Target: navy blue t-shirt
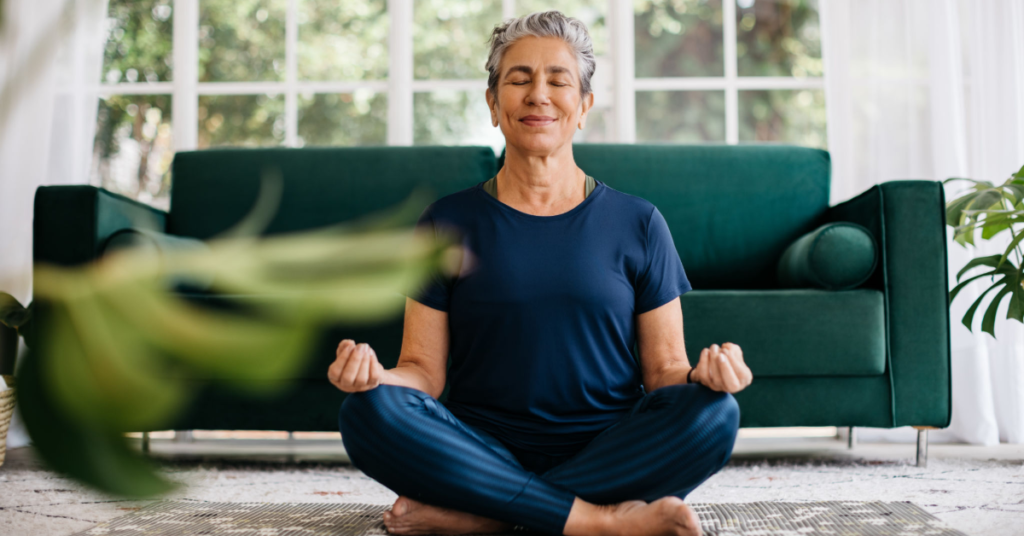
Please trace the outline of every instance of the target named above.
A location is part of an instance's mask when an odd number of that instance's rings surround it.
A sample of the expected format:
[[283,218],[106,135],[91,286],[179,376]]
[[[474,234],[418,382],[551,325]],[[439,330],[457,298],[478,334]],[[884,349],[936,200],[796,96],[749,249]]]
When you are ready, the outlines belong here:
[[589,196],[570,211],[554,216],[533,216],[504,204],[483,190],[483,182],[435,201],[423,212],[417,225],[453,230],[468,251],[457,276],[437,275],[411,297],[432,308],[448,312],[452,364],[448,372],[450,386],[446,407],[457,417],[520,449],[551,455],[567,455],[577,452],[598,434],[623,416],[644,394],[640,367],[635,356],[635,315],[657,308],[691,289],[665,219],[650,201],[616,190],[599,181]]

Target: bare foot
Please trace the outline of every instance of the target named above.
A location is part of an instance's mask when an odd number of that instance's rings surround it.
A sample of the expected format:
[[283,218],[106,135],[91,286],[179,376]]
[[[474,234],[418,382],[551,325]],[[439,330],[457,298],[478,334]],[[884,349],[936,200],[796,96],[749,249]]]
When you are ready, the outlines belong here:
[[404,496],[399,496],[390,510],[383,513],[384,524],[389,533],[406,535],[495,533],[512,530],[513,525],[504,522],[451,509],[443,508],[420,502]]
[[698,517],[684,501],[674,496],[667,496],[650,503],[638,500],[630,501],[604,507],[608,515],[607,530],[602,532],[609,535],[626,536],[700,536],[702,532]]

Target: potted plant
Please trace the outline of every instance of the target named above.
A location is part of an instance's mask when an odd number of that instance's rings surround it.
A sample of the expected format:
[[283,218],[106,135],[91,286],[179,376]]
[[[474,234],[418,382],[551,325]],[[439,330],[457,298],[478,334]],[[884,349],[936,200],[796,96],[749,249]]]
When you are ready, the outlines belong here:
[[31,317],[31,304],[27,309],[20,302],[8,293],[0,292],[0,375],[12,375],[14,371],[15,360],[17,355],[19,335],[25,336],[28,328],[28,324]]
[[[949,293],[950,304],[967,285],[976,280],[988,277],[992,282],[991,286],[982,292],[965,313],[962,322],[968,329],[972,329],[973,319],[984,298],[994,290],[999,290],[991,300],[982,318],[982,330],[995,337],[994,328],[998,307],[1005,297],[1010,297],[1006,318],[1024,322],[1024,254],[1020,243],[1024,238],[1024,230],[1017,226],[1024,224],[1024,166],[1001,184],[997,185],[987,181],[961,178],[948,178],[943,184],[955,181],[968,181],[974,184],[965,193],[948,202],[946,206],[946,224],[954,228],[954,240],[966,248],[967,244],[975,245],[976,230],[981,229],[981,240],[988,240],[1007,230],[1012,238],[1003,253],[974,258],[957,273],[957,284]],[[965,279],[960,281],[967,273],[976,269],[982,269]]]
[[15,400],[13,387],[14,383],[13,373],[18,350],[19,331],[26,327],[31,316],[31,308],[25,308],[10,294],[0,292],[0,375],[4,381],[0,385],[0,466],[4,462],[6,447],[6,438],[13,414]]

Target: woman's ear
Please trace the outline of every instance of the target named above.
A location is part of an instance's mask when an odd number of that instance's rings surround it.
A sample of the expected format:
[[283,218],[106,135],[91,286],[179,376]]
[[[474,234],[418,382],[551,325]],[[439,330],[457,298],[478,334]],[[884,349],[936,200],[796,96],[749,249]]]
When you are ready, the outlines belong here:
[[585,127],[587,115],[589,111],[592,107],[594,98],[592,92],[585,97],[581,100],[581,111],[578,123],[578,129],[582,130]]
[[492,126],[497,127],[499,126],[499,123],[497,113],[497,102],[489,88],[485,90],[485,98],[487,102],[488,106],[490,110]]

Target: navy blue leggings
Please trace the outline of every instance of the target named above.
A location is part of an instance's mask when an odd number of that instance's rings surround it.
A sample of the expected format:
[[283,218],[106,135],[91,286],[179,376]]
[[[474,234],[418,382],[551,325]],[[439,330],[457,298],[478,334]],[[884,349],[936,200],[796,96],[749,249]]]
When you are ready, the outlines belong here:
[[428,504],[470,513],[554,534],[562,534],[575,497],[597,504],[611,504],[629,500],[651,501],[671,495],[683,498],[727,463],[738,431],[739,409],[733,396],[693,384],[666,386],[646,394],[623,418],[611,425],[575,454],[557,458],[526,452],[514,453],[492,435],[461,421],[429,394],[409,387],[384,384],[370,390],[347,395],[338,414],[342,440],[353,465],[394,492]]

